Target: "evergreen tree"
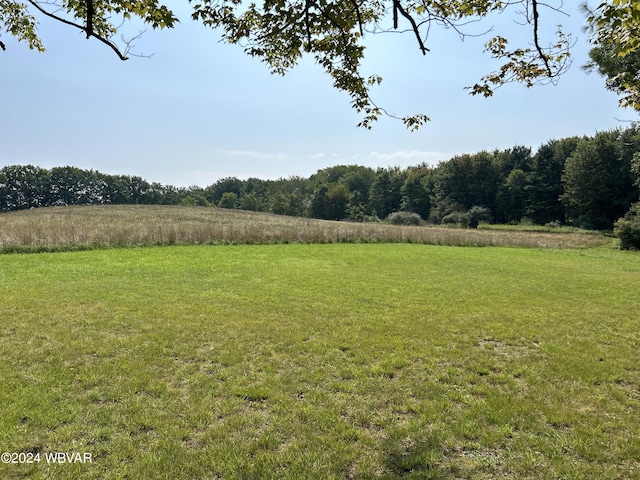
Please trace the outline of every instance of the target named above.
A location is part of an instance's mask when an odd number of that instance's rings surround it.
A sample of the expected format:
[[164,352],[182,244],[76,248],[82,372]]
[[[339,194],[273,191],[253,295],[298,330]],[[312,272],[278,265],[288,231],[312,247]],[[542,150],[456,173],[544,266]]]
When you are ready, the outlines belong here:
[[561,196],[561,201],[565,209],[567,217],[573,224],[586,228],[605,229],[612,228],[614,222],[628,210],[631,204],[633,191],[633,178],[631,172],[631,158],[624,154],[622,142],[623,135],[617,130],[605,132],[600,132],[590,139],[584,139],[579,142],[574,152],[567,160],[562,177],[564,192]]
[[527,175],[527,184],[526,188],[527,200],[525,215],[537,224],[544,224],[555,221],[565,222],[564,209],[559,197],[564,193],[562,174],[566,161],[573,153],[579,141],[579,137],[572,137],[559,140],[553,140],[541,146],[531,160],[531,170]]

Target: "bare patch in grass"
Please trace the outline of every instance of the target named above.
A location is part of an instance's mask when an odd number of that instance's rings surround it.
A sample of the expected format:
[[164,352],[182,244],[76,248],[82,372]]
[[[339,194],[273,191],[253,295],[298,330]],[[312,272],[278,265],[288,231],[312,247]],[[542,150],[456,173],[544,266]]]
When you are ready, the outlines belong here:
[[495,339],[487,338],[480,338],[477,343],[476,346],[481,349],[490,351],[506,359],[519,359],[531,356],[532,355],[538,355],[542,353],[539,346],[533,342],[529,345],[519,345],[507,344]]

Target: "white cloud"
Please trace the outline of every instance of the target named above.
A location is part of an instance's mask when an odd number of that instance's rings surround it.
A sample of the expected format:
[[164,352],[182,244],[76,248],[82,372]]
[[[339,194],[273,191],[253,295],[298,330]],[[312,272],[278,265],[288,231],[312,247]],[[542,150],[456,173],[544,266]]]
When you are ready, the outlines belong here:
[[328,155],[326,153],[322,152],[318,153],[312,154],[307,154],[306,157],[309,160],[321,160],[327,158]]
[[184,172],[172,173],[166,179],[162,179],[161,182],[175,186],[183,187],[187,187],[196,185],[201,187],[205,187],[215,183],[219,180],[233,175],[226,171],[206,170],[189,170]]
[[254,151],[230,150],[226,151],[218,151],[214,153],[225,155],[229,155],[243,157],[250,159],[271,160],[283,160],[287,159],[287,155],[281,153],[277,153]]
[[421,164],[436,165],[440,162],[447,160],[454,156],[453,154],[441,152],[417,151],[416,150],[408,151],[402,150],[390,153],[370,152],[369,157],[377,166],[384,167],[398,166],[403,167],[413,166]]

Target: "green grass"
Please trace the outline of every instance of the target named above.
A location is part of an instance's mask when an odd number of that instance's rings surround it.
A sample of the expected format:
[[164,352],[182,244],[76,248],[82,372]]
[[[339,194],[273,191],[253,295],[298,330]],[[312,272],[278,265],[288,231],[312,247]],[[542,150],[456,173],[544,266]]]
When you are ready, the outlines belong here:
[[94,459],[90,465],[0,465],[0,478],[58,479],[95,478],[265,478],[269,479],[418,478],[448,479],[537,478],[594,479],[635,478],[640,470],[640,376],[639,349],[640,256],[607,248],[574,250],[502,248],[468,248],[406,244],[293,244],[289,245],[195,246],[118,249],[0,257],[0,450],[7,452],[90,452]]
[[[567,225],[555,225],[551,224],[545,225],[539,225],[524,222],[526,223],[514,224],[496,224],[480,223],[478,228],[484,230],[520,231],[521,232],[555,233],[559,234],[562,233],[569,234],[573,233],[577,234],[598,235],[603,235],[602,231],[588,230]],[[610,230],[607,234],[611,234]]]

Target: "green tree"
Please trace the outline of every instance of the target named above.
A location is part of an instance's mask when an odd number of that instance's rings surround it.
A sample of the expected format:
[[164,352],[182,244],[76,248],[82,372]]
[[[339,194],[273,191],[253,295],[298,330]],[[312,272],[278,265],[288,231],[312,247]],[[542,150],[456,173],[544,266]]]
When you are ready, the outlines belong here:
[[187,189],[184,189],[182,197],[179,202],[180,205],[193,206],[200,206],[204,207],[212,205],[207,199],[202,189],[196,186],[192,186]]
[[480,222],[484,222],[489,223],[492,221],[492,216],[490,211],[488,208],[480,206],[472,206],[466,214],[468,218],[468,227],[473,228],[477,228]]
[[640,250],[640,203],[635,203],[625,215],[624,217],[618,220],[615,224],[614,233],[620,238],[620,248],[624,250]]
[[605,82],[606,88],[620,95],[619,104],[623,107],[631,107],[640,112],[640,80],[639,76],[640,68],[640,51],[636,51],[624,56],[617,55],[617,46],[609,44],[593,48],[589,51],[590,62],[583,67],[587,72],[596,71],[605,77]]
[[330,215],[329,201],[327,197],[327,194],[329,187],[326,183],[322,183],[316,188],[311,197],[309,209],[309,215],[314,218],[328,219]]
[[309,181],[318,185],[324,183],[329,187],[324,194],[328,202],[325,206],[321,207],[323,201],[317,196],[313,198],[311,202],[316,202],[313,208],[320,209],[324,208],[325,212],[320,218],[329,218],[337,220],[347,218],[351,220],[361,221],[365,219],[368,213],[369,193],[372,184],[376,176],[376,172],[368,167],[356,165],[341,165],[320,170],[310,177]]
[[[150,186],[149,192],[147,196],[149,204],[174,205],[181,203],[181,199],[190,194],[192,189],[178,188],[171,185],[163,185],[157,182],[152,182]],[[202,191],[198,186],[199,194],[202,195]]]
[[234,192],[224,192],[221,197],[217,205],[217,206],[221,208],[232,209],[238,208],[239,202],[238,195]]
[[368,199],[366,195],[369,191],[376,175],[376,171],[369,167],[356,165],[350,165],[341,177],[340,182],[347,186],[348,190],[351,192],[359,191],[362,196],[359,200],[363,203],[367,203]]
[[355,190],[350,192],[349,202],[347,206],[346,213],[346,217],[348,220],[361,222],[367,219],[367,208],[365,204],[364,196],[359,190]]
[[254,211],[263,211],[263,202],[254,189],[241,197],[240,201],[239,208],[243,210]]
[[485,152],[479,152],[472,155],[466,154],[457,156],[446,162],[441,163],[438,167],[434,186],[436,202],[434,202],[434,207],[438,203],[454,206],[456,210],[466,211],[475,205],[487,207],[493,212],[495,208],[496,198],[499,186],[501,182],[499,170],[492,154]]
[[386,218],[391,212],[400,210],[402,198],[401,189],[404,182],[403,174],[399,168],[393,168],[387,169],[381,168],[377,170],[375,178],[371,185],[369,195],[371,210],[380,218]]
[[316,189],[311,198],[310,211],[311,217],[330,220],[341,220],[347,217],[348,213],[347,208],[349,204],[350,196],[349,192],[345,185],[341,183],[330,184],[322,183]]
[[95,204],[102,203],[104,183],[100,181],[98,173],[94,171],[87,171],[74,167],[67,166],[63,167],[53,167],[50,171],[48,177],[48,190],[47,195],[48,199],[47,204],[52,205],[66,205]]
[[513,148],[502,150],[496,150],[493,154],[495,164],[502,177],[506,179],[512,170],[518,169],[528,173],[531,167],[531,150],[529,147],[521,146],[514,146]]
[[422,218],[426,219],[428,217],[431,207],[429,181],[430,169],[423,167],[410,169],[407,173],[406,177],[400,191],[401,195],[401,210],[416,213]]
[[347,187],[342,183],[338,183],[331,186],[326,194],[329,200],[330,214],[330,219],[337,220],[341,220],[347,217],[347,209],[350,198],[350,193]]
[[598,149],[592,139],[585,139],[580,141],[572,156],[567,160],[563,174],[564,193],[560,197],[568,218],[572,224],[585,228],[593,228],[604,227],[606,223],[603,213],[599,211],[598,199],[604,195],[604,182],[602,181],[603,169]]
[[4,211],[17,210],[44,206],[47,198],[48,180],[49,172],[45,169],[30,165],[17,165],[13,166],[7,166],[0,169],[0,211]]
[[149,204],[149,200],[148,195],[151,189],[150,183],[138,176],[125,176],[128,196],[128,203],[135,204]]
[[564,210],[560,198],[564,191],[562,180],[562,175],[566,161],[573,153],[579,141],[579,137],[571,137],[559,140],[553,140],[541,146],[531,160],[531,170],[527,175],[527,184],[526,188],[527,198],[527,203],[525,215],[537,224],[544,224],[555,221],[564,222]]
[[258,200],[258,206],[259,210],[264,209],[264,203],[265,193],[267,189],[268,185],[268,181],[253,177],[247,179],[242,182],[241,195],[240,194],[241,199],[246,195],[253,193],[255,194]]
[[501,186],[499,190],[496,202],[496,215],[498,223],[506,223],[519,222],[523,217],[525,212],[527,196],[526,188],[527,186],[527,175],[522,169],[516,168],[511,171]]
[[[332,79],[334,87],[349,94],[352,107],[362,114],[360,125],[367,128],[386,111],[375,103],[370,94],[371,88],[382,80],[378,75],[366,75],[362,72],[366,33],[406,29],[414,36],[418,52],[425,54],[434,46],[429,43],[429,32],[436,27],[453,28],[464,39],[468,23],[484,20],[490,23],[486,31],[490,31],[498,13],[508,24],[517,21],[530,31],[522,46],[511,45],[508,39],[499,35],[488,38],[485,50],[501,64],[496,71],[488,74],[468,88],[472,94],[492,95],[495,88],[508,82],[517,81],[529,86],[542,82],[555,81],[568,67],[572,38],[558,27],[556,35],[544,36],[541,25],[546,18],[562,8],[561,0],[546,2],[535,0],[478,0],[474,1],[452,0],[437,1],[425,0],[292,0],[288,2],[267,0],[251,3],[234,0],[192,0],[191,18],[207,26],[219,30],[225,43],[243,45],[245,53],[264,62],[273,73],[285,74],[305,56],[312,56]],[[0,0],[0,31],[5,31],[34,50],[44,50],[43,41],[38,37],[36,15],[64,23],[67,27],[79,29],[87,38],[96,39],[108,46],[123,60],[127,60],[132,39],[119,42],[121,24],[136,19],[154,28],[173,28],[179,21],[172,11],[157,0],[126,2],[119,0],[60,0],[44,1]],[[628,24],[635,20],[635,8],[630,0],[613,2],[630,4],[632,8],[629,16],[621,9],[616,10],[617,16],[610,14],[610,9],[598,7],[588,19],[598,30],[591,40],[597,44],[620,41],[621,37],[615,29],[604,28],[601,24],[615,20]],[[402,116],[402,121],[410,128],[415,129],[429,120],[425,114]],[[0,41],[0,49],[7,46]],[[637,49],[635,41],[631,48]]]
[[[614,232],[620,239],[620,249],[631,249],[640,250],[640,202],[636,201],[630,208],[623,218],[619,219],[615,224]],[[635,178],[634,185],[640,189],[640,152],[636,152],[633,156],[631,162],[631,171]],[[640,192],[636,191],[636,194]]]
[[235,177],[227,177],[217,181],[217,182],[205,188],[204,194],[208,202],[212,204],[218,205],[224,194],[228,192],[236,194],[237,199],[241,197],[243,189],[243,181]]
[[278,192],[269,196],[268,198],[269,208],[269,212],[280,215],[297,216],[303,216],[304,210],[302,196],[299,189],[295,188],[292,192]]
[[308,179],[316,184],[325,183],[330,184],[339,182],[354,169],[358,170],[362,167],[357,166],[338,165],[329,167],[319,170]]
[[630,208],[635,192],[631,170],[631,156],[624,153],[621,131],[600,132],[590,139],[581,139],[574,152],[567,160],[562,177],[564,192],[561,196],[562,203],[566,210],[567,217],[573,224],[588,228],[607,229]]
[[601,1],[595,8],[591,9],[585,4],[584,9],[587,14],[587,19],[591,34],[590,40],[593,47],[589,53],[590,61],[584,68],[588,71],[596,70],[602,75],[606,77],[606,88],[613,91],[621,96],[619,102],[622,107],[630,107],[640,112],[640,4],[635,0]]

